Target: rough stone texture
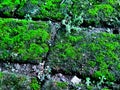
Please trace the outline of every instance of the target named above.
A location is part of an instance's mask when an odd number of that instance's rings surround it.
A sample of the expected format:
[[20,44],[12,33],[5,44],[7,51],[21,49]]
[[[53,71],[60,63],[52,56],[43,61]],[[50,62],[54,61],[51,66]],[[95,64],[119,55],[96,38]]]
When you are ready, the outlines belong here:
[[[10,72],[16,74],[20,74],[29,76],[34,77],[38,77],[38,73],[41,72],[44,72],[44,65],[42,65],[42,63],[37,64],[39,65],[26,64],[12,63],[0,63],[0,71],[5,72]],[[43,73],[41,73],[41,74],[42,74]]]

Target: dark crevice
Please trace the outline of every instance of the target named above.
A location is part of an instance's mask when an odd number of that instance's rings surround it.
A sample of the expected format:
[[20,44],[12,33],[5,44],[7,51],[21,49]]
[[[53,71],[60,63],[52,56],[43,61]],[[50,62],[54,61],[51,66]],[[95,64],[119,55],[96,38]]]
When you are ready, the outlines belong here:
[[0,17],[2,18],[6,18],[4,19],[9,18],[14,18],[12,16],[8,16],[3,14],[0,12]]
[[113,34],[119,34],[119,29],[115,28],[113,31]]
[[[56,27],[56,23],[52,22],[48,25],[50,25],[50,32],[49,30],[50,36],[50,40],[48,40],[48,43],[49,49],[46,55],[43,59],[43,61],[47,61],[46,62],[49,60],[48,58],[51,51],[51,48],[55,45],[56,37],[56,36],[58,33],[59,28]],[[46,63],[45,64],[46,67]]]
[[[1,14],[0,13],[0,18],[8,19],[7,18],[22,20],[25,20],[25,17],[23,16],[17,15],[19,14],[14,13],[14,16],[9,16]],[[32,18],[32,21],[49,21],[56,22],[60,23],[62,21],[60,20],[56,20],[49,18],[40,18],[42,19],[38,18]]]
[[4,60],[0,59],[0,63],[14,63],[25,64],[29,64],[38,65],[39,63],[39,61],[35,60],[25,60],[27,61],[23,60],[15,60],[15,61],[11,59],[7,60],[9,59]]
[[[88,28],[90,25],[92,27],[102,28],[103,27],[103,28],[114,28],[114,26],[111,25],[107,25],[106,22],[102,22],[102,25],[101,26],[96,26],[95,22],[88,23],[87,21],[83,21],[83,23],[79,26],[84,28]],[[55,23],[61,23],[62,20],[57,20],[57,19],[49,18],[48,16],[47,18],[35,18],[35,17],[32,17],[32,21],[51,21]],[[0,16],[1,18],[13,18],[13,19],[18,19],[19,20],[20,19],[21,20],[22,19],[22,20],[25,20],[25,17],[23,16],[18,15],[17,13],[14,13],[14,15],[13,16],[8,16],[1,13],[0,13]],[[19,9],[19,7],[18,8]],[[17,9],[15,11],[16,11]],[[116,31],[115,31],[116,32]],[[115,34],[116,34],[116,33]]]

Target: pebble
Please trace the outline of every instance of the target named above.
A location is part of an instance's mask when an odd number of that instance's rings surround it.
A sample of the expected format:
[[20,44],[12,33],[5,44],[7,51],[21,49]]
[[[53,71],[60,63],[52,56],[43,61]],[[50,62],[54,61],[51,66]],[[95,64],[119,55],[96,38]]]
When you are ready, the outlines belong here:
[[37,70],[35,69],[37,69],[35,65],[31,68],[35,71]]
[[68,82],[68,78],[66,78],[63,74],[59,73],[60,74],[57,74],[53,76],[52,77],[53,80],[55,81]]
[[15,65],[16,69],[20,69],[20,65],[18,64]]
[[79,84],[81,82],[81,78],[80,80],[77,76],[74,76],[71,80],[72,83],[75,84]]
[[15,70],[13,67],[11,71],[14,72]]

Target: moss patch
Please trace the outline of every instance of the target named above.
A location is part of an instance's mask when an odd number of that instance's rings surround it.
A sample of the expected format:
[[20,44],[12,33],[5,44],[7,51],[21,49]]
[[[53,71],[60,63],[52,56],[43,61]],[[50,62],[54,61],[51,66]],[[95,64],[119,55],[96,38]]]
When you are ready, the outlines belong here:
[[37,22],[22,20],[5,19],[0,19],[0,59],[3,60],[8,60],[17,61],[24,60],[22,61],[31,60],[39,60],[41,61],[45,56],[49,49],[47,43],[47,42],[49,39],[49,33],[47,31],[49,27],[50,26],[46,23],[48,22]]
[[26,2],[23,7],[19,8],[17,11],[17,13],[18,15],[23,17],[27,14],[29,14],[32,18],[37,19],[47,19],[45,18],[49,19],[51,18],[52,19],[60,20],[64,17],[63,16],[60,10],[60,4],[61,0],[48,0],[40,1],[42,0],[38,1],[34,0],[30,0]]
[[[11,73],[10,73],[0,72],[1,73],[2,73],[2,77],[0,77],[0,89],[3,90],[8,90],[6,89],[15,90],[40,90],[40,85],[35,86],[37,85],[35,84],[39,84],[37,83],[39,82],[34,80],[37,78],[33,78],[22,75]],[[34,86],[33,84],[34,81]]]
[[[29,14],[31,18],[35,19],[33,20],[46,19],[61,20],[65,19],[66,16],[68,16],[75,25],[77,23],[74,23],[74,19],[77,17],[81,17],[81,18],[77,18],[77,21],[81,21],[81,19],[83,19],[83,22],[78,25],[79,27],[80,25],[87,26],[93,26],[97,27],[104,26],[111,27],[115,27],[120,25],[120,20],[119,22],[120,13],[119,15],[120,10],[119,7],[120,5],[118,0],[109,0],[103,1],[89,0],[37,0],[39,1],[33,0],[4,0],[0,1],[0,14],[1,16],[14,17],[18,16],[22,18],[26,18],[24,17]],[[81,15],[82,13],[82,17]]]
[[69,86],[67,82],[63,82],[50,80],[47,80],[43,86],[42,90],[65,90],[69,89]]
[[66,36],[59,38],[57,39],[56,44],[53,48],[52,46],[51,52],[49,56],[49,63],[48,63],[51,67],[52,68],[56,70],[62,70],[69,74],[75,72],[73,73],[78,73],[84,77],[85,76],[92,76],[92,77],[97,79],[100,77],[105,76],[106,79],[107,77],[107,80],[112,81],[119,80],[119,71],[120,73],[119,66],[119,62],[120,64],[119,58],[120,56],[118,52],[120,51],[119,45],[120,46],[119,40],[120,36],[118,35],[111,34],[105,33],[94,34],[88,37],[84,33],[80,32],[79,34],[77,33]]

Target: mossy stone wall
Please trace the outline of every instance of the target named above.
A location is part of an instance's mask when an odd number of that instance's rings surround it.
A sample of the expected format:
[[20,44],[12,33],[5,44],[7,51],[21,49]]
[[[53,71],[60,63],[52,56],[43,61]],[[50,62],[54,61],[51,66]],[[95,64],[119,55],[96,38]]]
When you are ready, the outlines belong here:
[[7,89],[14,90],[40,90],[41,87],[39,83],[38,85],[38,82],[36,78],[35,77],[33,78],[26,76],[18,74],[5,72],[0,72],[0,90],[9,90]]
[[57,38],[55,46],[51,48],[51,50],[50,54],[48,58],[49,60],[48,65],[49,65],[54,69],[57,71],[63,71],[67,74],[71,74],[75,73],[80,75],[84,77],[89,76],[94,77],[92,78],[100,79],[98,78],[104,76],[106,77],[108,81],[113,81],[120,80],[119,76],[120,74],[120,59],[119,61],[120,55],[119,53],[120,49],[120,45],[119,40],[120,42],[120,36],[118,35],[117,35],[106,33],[93,34],[88,36],[83,33],[85,32],[79,32],[81,33],[76,33],[69,35],[65,36],[61,35],[62,36]]
[[[32,18],[36,20],[43,19],[43,20],[46,19],[52,20],[50,19],[57,20],[61,20],[65,19],[66,14],[67,15],[71,18],[73,19],[80,16],[82,12],[82,18],[84,21],[82,24],[84,26],[93,26],[97,27],[104,26],[113,27],[120,26],[120,13],[119,15],[120,9],[119,10],[120,6],[119,0],[107,0],[103,1],[103,0],[98,1],[94,0],[36,0],[3,0],[1,1],[0,2],[0,16],[12,17],[25,18],[25,17],[28,13]],[[79,19],[81,19],[80,17]],[[81,24],[80,25],[77,26],[80,26]]]

